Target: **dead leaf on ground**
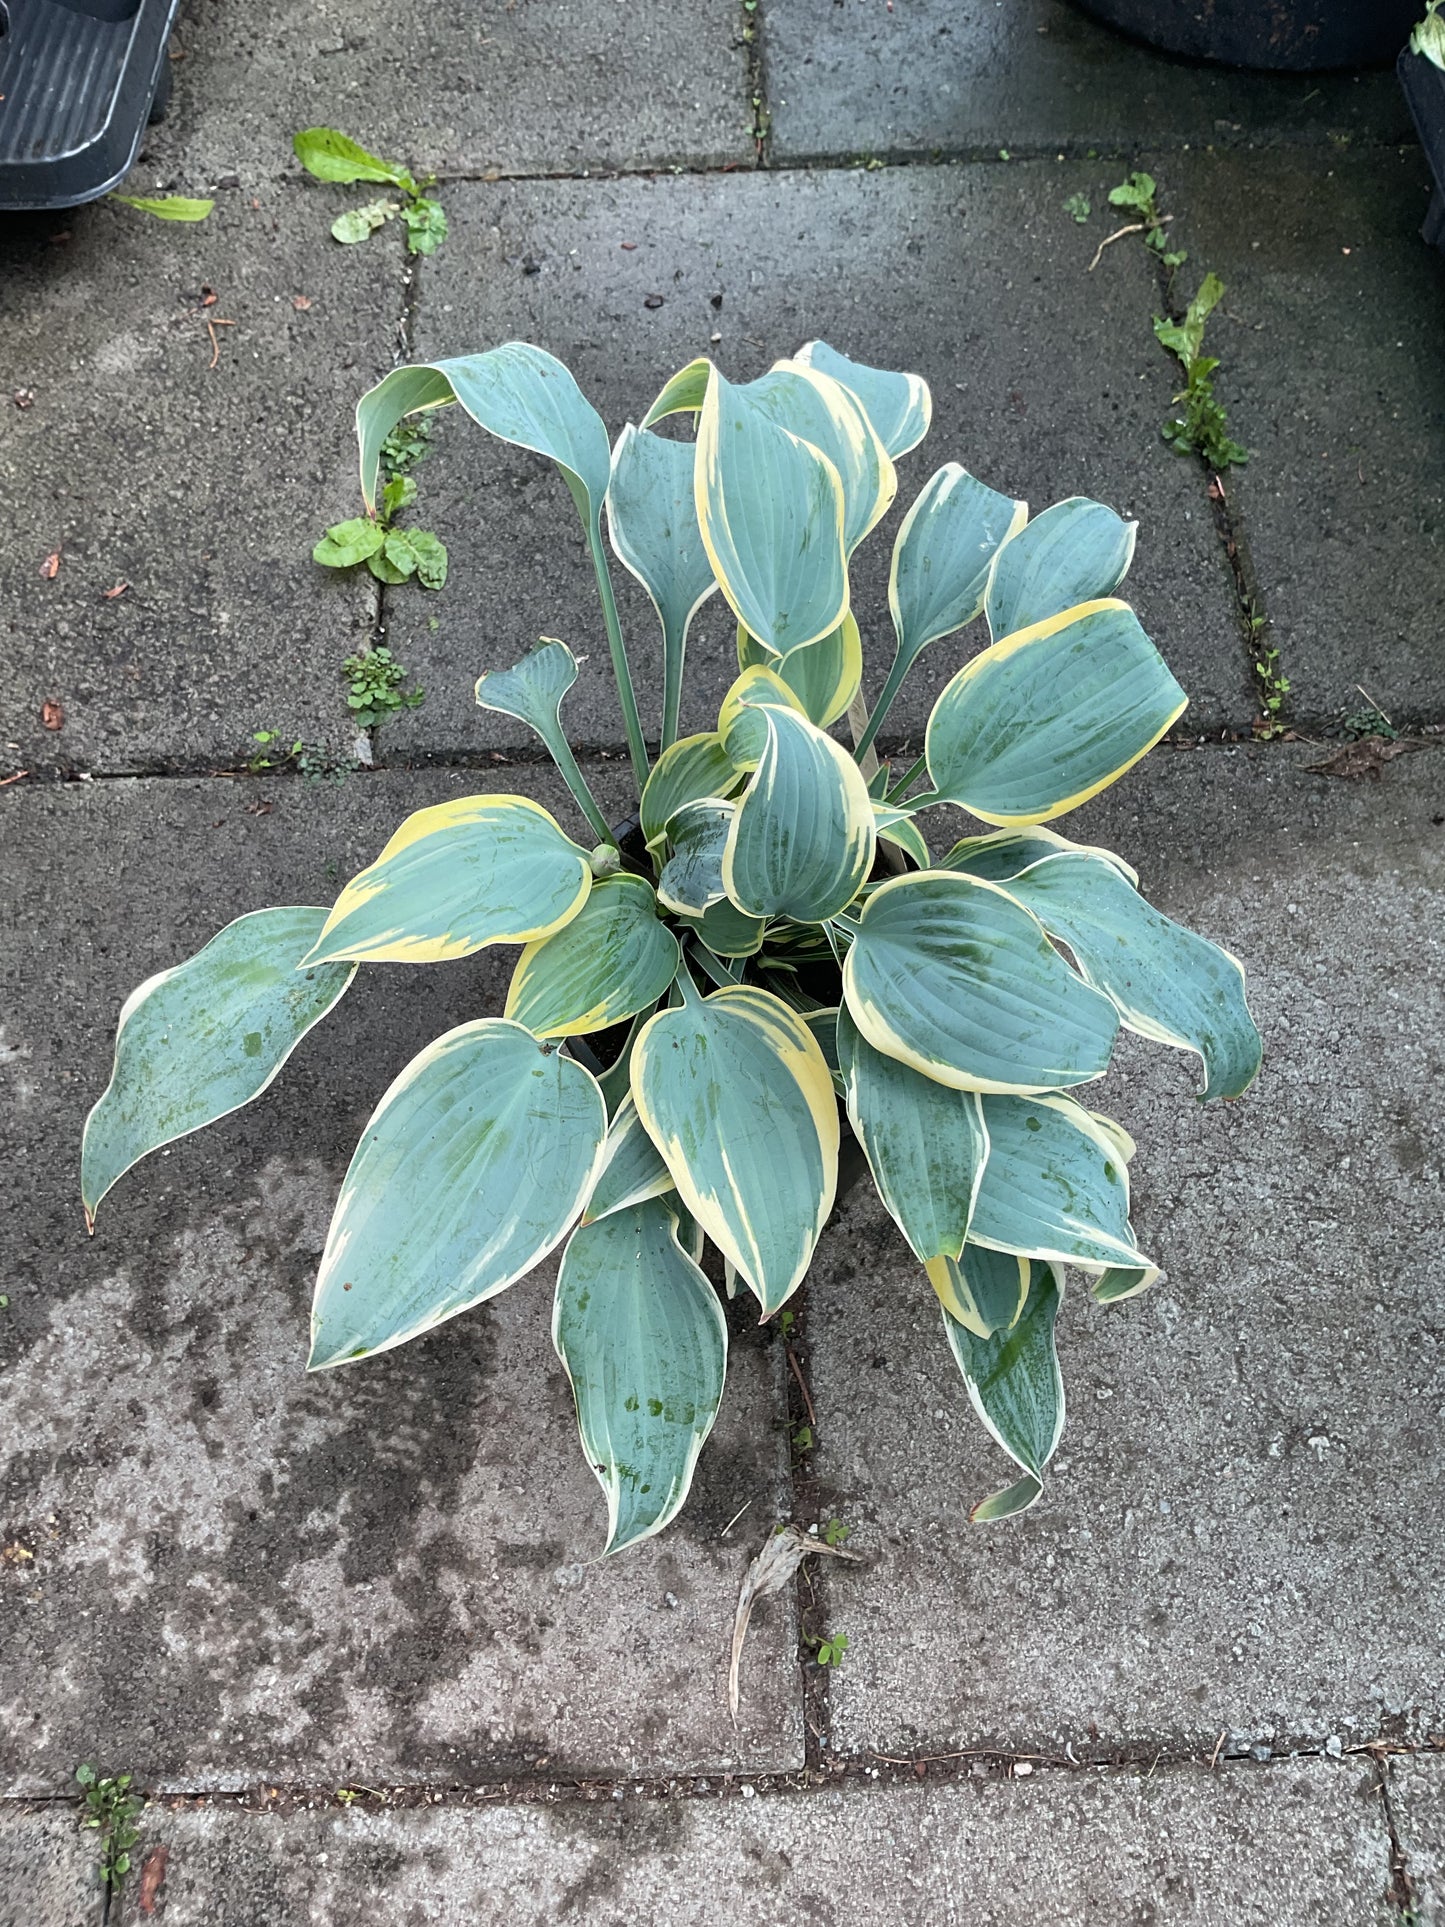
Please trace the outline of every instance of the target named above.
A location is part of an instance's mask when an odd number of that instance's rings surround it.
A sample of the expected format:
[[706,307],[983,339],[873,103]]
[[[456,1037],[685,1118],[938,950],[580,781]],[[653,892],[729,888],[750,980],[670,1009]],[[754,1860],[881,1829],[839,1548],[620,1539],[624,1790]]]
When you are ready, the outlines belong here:
[[106,591],[102,592],[102,599],[109,600],[117,599],[127,591],[130,585],[127,581],[121,581]]
[[41,577],[51,581],[58,575],[61,559],[61,552],[57,550],[47,555],[40,568]]
[[790,1582],[806,1557],[817,1554],[859,1562],[862,1555],[839,1546],[834,1546],[790,1523],[773,1533],[750,1563],[740,1590],[733,1629],[729,1683],[729,1703],[733,1721],[737,1724],[739,1707],[739,1673],[741,1656],[753,1608],[758,1600],[780,1591]]
[[155,1917],[157,1897],[165,1880],[169,1851],[166,1846],[157,1846],[147,1856],[142,1867],[138,1890],[138,1910],[141,1918]]
[[57,699],[47,698],[42,705],[40,716],[43,727],[50,731],[58,731],[62,728],[65,718],[65,713],[62,705]]
[[1343,745],[1324,760],[1304,766],[1308,772],[1349,780],[1365,777],[1378,781],[1384,766],[1398,756],[1426,748],[1426,744],[1418,739],[1402,737],[1392,741],[1376,734]]
[[18,1565],[33,1561],[33,1552],[18,1541],[8,1542],[0,1552],[0,1558],[13,1565]]
[[14,391],[12,399],[16,407],[25,410],[33,405],[35,397],[33,389],[23,387]]
[[313,304],[310,297],[303,295],[296,295],[292,297],[292,308],[299,312],[305,312],[310,310]]

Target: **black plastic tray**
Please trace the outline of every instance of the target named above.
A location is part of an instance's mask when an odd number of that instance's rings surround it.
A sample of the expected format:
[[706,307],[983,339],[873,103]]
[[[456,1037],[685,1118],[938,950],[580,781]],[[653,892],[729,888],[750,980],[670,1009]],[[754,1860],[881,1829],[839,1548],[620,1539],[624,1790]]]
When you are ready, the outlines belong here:
[[1399,55],[1397,73],[1421,142],[1431,166],[1434,188],[1421,232],[1426,241],[1445,251],[1445,72],[1407,47]]
[[67,208],[96,198],[118,183],[133,163],[148,116],[168,82],[167,43],[180,0],[4,0],[9,24],[0,44],[0,210]]

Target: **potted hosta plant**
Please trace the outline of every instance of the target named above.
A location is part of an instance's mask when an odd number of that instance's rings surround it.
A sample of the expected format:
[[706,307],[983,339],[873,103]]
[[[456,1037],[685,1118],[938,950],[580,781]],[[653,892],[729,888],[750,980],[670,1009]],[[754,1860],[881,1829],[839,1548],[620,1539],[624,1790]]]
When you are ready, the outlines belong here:
[[[565,642],[547,639],[512,668],[480,677],[477,702],[530,725],[553,756],[589,829],[580,842],[526,795],[476,794],[417,811],[329,907],[257,909],[132,994],[121,1013],[113,1073],[85,1128],[81,1183],[87,1218],[137,1159],[256,1098],[362,968],[456,960],[494,944],[520,946],[503,1012],[460,1025],[423,1050],[380,1099],[344,1178],[315,1286],[310,1368],[348,1365],[428,1332],[517,1282],[560,1246],[552,1335],[574,1391],[583,1447],[607,1494],[609,1552],[656,1532],[678,1512],[723,1393],[728,1336],[718,1289],[701,1266],[706,1240],[770,1319],[800,1286],[834,1202],[843,1131],[855,1133],[880,1194],[941,1307],[943,1333],[979,1415],[1020,1473],[973,1516],[999,1518],[1036,1500],[1064,1418],[1053,1330],[1068,1266],[1106,1303],[1142,1291],[1159,1275],[1129,1223],[1129,1136],[1079,1096],[1105,1070],[1120,1026],[1200,1055],[1206,1098],[1237,1097],[1256,1075],[1261,1050],[1236,960],[1149,907],[1126,861],[1047,826],[1129,770],[1182,714],[1187,698],[1117,590],[1131,563],[1136,527],[1097,502],[1070,498],[1036,516],[950,462],[924,481],[896,535],[889,592],[897,652],[876,704],[862,700],[860,633],[849,607],[849,557],[894,501],[897,463],[927,432],[931,394],[919,377],[861,367],[817,341],[741,386],[701,359],[679,372],[615,445],[564,365],[528,344],[395,371],[359,403],[362,494],[374,514],[380,446],[405,415],[455,404],[490,433],[552,459],[575,500],[594,569],[638,794],[636,827],[611,827],[569,748],[561,711],[578,666]],[[872,745],[912,664],[982,615],[991,637],[943,688],[911,768],[880,766]],[[736,614],[739,673],[708,732],[677,735],[689,621],[715,590]],[[665,641],[659,744],[645,741],[609,578],[610,547],[652,597]],[[937,805],[968,811],[979,830],[935,856],[926,837]],[[830,731],[849,715],[852,748]]]
[[1241,67],[1299,71],[1387,64],[1393,59],[1408,27],[1416,0],[1257,0],[1101,0],[1075,0],[1086,12],[1167,52]]

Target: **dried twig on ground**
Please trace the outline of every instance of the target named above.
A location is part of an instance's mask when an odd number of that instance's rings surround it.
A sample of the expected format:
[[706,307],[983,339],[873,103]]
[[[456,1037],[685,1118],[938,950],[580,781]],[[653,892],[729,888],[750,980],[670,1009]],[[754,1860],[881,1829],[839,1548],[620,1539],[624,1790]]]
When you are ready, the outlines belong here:
[[729,1683],[729,1703],[733,1721],[737,1723],[739,1707],[739,1671],[742,1651],[754,1604],[760,1599],[780,1591],[794,1576],[804,1560],[813,1553],[858,1562],[862,1555],[839,1546],[834,1546],[790,1523],[773,1532],[750,1563],[740,1590],[733,1631]]

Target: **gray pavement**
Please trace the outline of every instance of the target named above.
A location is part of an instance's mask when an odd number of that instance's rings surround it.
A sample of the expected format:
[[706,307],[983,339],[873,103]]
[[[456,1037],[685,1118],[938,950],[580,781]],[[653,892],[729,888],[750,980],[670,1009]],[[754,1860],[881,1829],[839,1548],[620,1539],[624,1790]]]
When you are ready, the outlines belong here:
[[[130,188],[217,193],[203,227],[164,227],[112,205],[14,221],[0,235],[0,776],[0,890],[0,1383],[0,1927],[582,1920],[1053,1923],[1445,1923],[1441,1186],[1445,659],[1439,647],[1445,273],[1417,238],[1425,176],[1390,75],[1265,79],[1162,61],[1051,1],[841,0],[488,0],[399,19],[378,2],[193,0],[182,14],[171,119],[150,131]],[[473,706],[472,682],[549,632],[590,657],[567,712],[607,809],[626,809],[622,736],[570,501],[552,473],[448,419],[421,469],[418,513],[452,548],[441,595],[326,576],[308,558],[322,526],[357,509],[350,407],[394,358],[476,349],[513,334],[562,353],[615,432],[694,353],[746,375],[813,336],[932,381],[937,423],[854,580],[873,682],[887,658],[886,548],[907,500],[949,458],[1033,503],[1093,493],[1142,522],[1130,594],[1194,701],[1180,737],[1248,739],[1257,710],[1241,597],[1267,615],[1302,740],[1163,750],[1064,828],[1119,847],[1156,897],[1244,959],[1268,1052],[1260,1085],[1233,1107],[1199,1110],[1188,1060],[1131,1041],[1098,1099],[1134,1130],[1137,1223],[1169,1274],[1145,1299],[1100,1312],[1075,1281],[1060,1326],[1070,1420],[1042,1502],[1022,1520],[974,1529],[965,1512],[1009,1472],[969,1415],[926,1288],[866,1189],[851,1194],[821,1249],[792,1351],[733,1307],[730,1389],[687,1510],[664,1537],[601,1564],[602,1512],[548,1338],[548,1275],[370,1365],[308,1381],[301,1367],[309,1286],[336,1185],[375,1097],[425,1041],[500,1001],[511,958],[366,974],[260,1103],[124,1179],[87,1241],[75,1191],[79,1124],[104,1082],[120,999],[247,907],[328,900],[408,810],[469,788],[517,788],[575,820],[514,726]],[[1176,295],[1213,267],[1230,287],[1208,337],[1232,429],[1253,453],[1215,502],[1206,470],[1159,440],[1176,375],[1150,334],[1165,292],[1134,238],[1106,248],[1108,187],[1147,166],[1189,258]],[[360,193],[301,178],[288,139],[318,121],[441,174],[452,234],[436,258],[407,263],[395,231],[345,251],[326,227]],[[735,1731],[724,1698],[731,1607],[748,1555],[784,1517],[845,1520],[863,1564],[812,1573],[756,1616]],[[72,1799],[78,1762],[131,1772],[149,1797],[137,1872],[107,1909]],[[427,702],[359,744],[341,699],[341,658],[384,638],[428,690]],[[1364,696],[1430,745],[1354,782],[1309,770]],[[697,620],[689,727],[705,726],[733,671],[731,628],[716,601]],[[267,726],[349,776],[232,775]],[[912,742],[971,637],[926,660],[885,733]],[[617,571],[640,683],[656,683],[652,612]],[[846,1632],[844,1665],[822,1674],[809,1641]],[[815,1449],[789,1450],[811,1400]]]

